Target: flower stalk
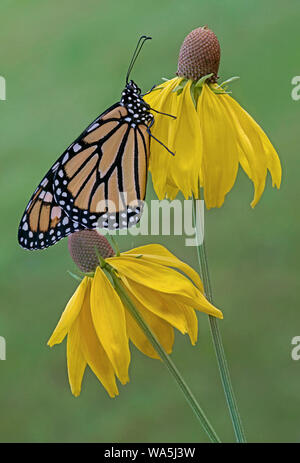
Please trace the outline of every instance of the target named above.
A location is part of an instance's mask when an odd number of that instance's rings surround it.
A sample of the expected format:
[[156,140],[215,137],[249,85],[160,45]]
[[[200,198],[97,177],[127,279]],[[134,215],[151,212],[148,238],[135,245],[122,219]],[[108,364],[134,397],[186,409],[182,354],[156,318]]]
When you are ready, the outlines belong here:
[[[223,345],[221,334],[217,320],[209,315],[208,314],[211,333],[216,355],[222,383],[231,419],[237,442],[240,443],[246,443],[246,439],[237,404],[233,389],[229,370]],[[202,227],[196,227],[197,251],[198,260],[204,288],[205,294],[209,302],[213,304],[213,300],[212,289],[209,274],[208,263],[205,246],[204,235],[200,237],[199,229],[204,232],[204,223]],[[197,217],[201,218],[201,211],[196,208],[200,206],[194,196],[193,198],[193,210],[194,220],[196,224]]]
[[112,278],[115,289],[123,303],[127,308],[138,324],[158,354],[175,381],[181,390],[190,406],[204,430],[213,443],[219,443],[221,442],[219,438],[202,409],[170,357],[165,351],[137,309],[128,295],[120,279],[112,268],[106,264],[102,270]]

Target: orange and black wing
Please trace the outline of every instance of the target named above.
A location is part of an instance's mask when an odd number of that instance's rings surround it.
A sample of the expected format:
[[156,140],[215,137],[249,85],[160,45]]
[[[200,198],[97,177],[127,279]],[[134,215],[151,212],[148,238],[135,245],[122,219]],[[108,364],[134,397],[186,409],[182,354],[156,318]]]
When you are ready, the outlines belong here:
[[137,223],[142,212],[143,201],[145,197],[149,152],[149,136],[147,124],[133,124],[125,107],[117,104],[112,107],[92,123],[74,143],[62,155],[57,169],[54,175],[54,185],[53,190],[55,201],[62,208],[72,221],[90,229],[101,227],[111,229],[126,228]]
[[18,241],[23,248],[30,250],[44,249],[54,244],[62,238],[70,234],[85,228],[85,227],[73,221],[68,217],[60,206],[55,201],[52,187],[54,178],[54,165],[41,182],[35,191],[27,206],[20,223],[18,233]]

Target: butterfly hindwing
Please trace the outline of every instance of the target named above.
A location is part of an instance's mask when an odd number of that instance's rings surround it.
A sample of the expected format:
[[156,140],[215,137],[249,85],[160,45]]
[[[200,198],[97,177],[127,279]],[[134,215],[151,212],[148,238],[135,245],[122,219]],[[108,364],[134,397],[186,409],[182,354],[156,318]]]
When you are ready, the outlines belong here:
[[[54,164],[42,180],[36,189],[31,198],[22,217],[19,227],[18,234],[18,240],[20,245],[25,249],[34,250],[43,249],[52,245],[61,239],[76,231],[82,230],[86,227],[78,222],[73,222],[61,206],[57,204],[54,195],[54,181],[55,174],[66,158],[69,147]],[[79,141],[88,129],[79,136],[71,146],[75,145],[78,139]],[[101,115],[104,115],[119,104],[115,104]],[[97,119],[90,124],[89,128],[96,122]]]
[[54,174],[53,168],[55,168],[57,162],[52,169],[47,173],[35,191],[27,206],[20,223],[18,233],[18,240],[21,246],[26,249],[34,250],[47,248],[66,236],[85,227],[78,223],[74,223],[65,213],[61,207],[55,201],[52,187]]

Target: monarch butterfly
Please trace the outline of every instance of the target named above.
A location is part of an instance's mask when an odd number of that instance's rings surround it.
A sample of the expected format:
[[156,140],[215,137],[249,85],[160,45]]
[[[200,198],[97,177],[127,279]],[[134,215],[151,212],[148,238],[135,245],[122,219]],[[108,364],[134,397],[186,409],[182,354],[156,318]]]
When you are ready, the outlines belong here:
[[144,42],[152,37],[141,36],[139,40],[130,63],[126,77],[126,85],[122,93],[121,100],[109,108],[92,122],[58,159],[37,187],[25,210],[19,226],[18,239],[21,246],[30,250],[47,248],[69,234],[86,228],[93,229],[100,227],[111,229],[126,228],[137,223],[141,216],[146,189],[147,173],[150,146],[151,128],[155,118],[150,112],[150,107],[143,99],[140,88],[128,78]]

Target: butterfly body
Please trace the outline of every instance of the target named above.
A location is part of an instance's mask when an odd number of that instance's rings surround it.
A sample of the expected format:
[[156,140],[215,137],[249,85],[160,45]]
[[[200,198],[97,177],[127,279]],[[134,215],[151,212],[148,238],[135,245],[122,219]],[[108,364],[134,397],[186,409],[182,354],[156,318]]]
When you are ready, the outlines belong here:
[[137,85],[131,80],[126,86],[122,93],[122,96],[120,102],[121,105],[127,108],[128,114],[128,120],[131,124],[131,127],[135,128],[136,124],[147,124],[152,122],[153,116],[150,112],[150,106],[145,102],[141,96],[141,91]]
[[126,228],[136,224],[140,218],[145,197],[150,143],[150,127],[153,122],[153,116],[148,105],[141,96],[141,91],[131,79],[123,90],[120,101],[109,108],[91,123],[57,160],[40,183],[28,204],[20,223],[18,237],[20,245],[29,250],[42,249],[50,246],[69,234],[84,229],[106,228],[111,229]]

